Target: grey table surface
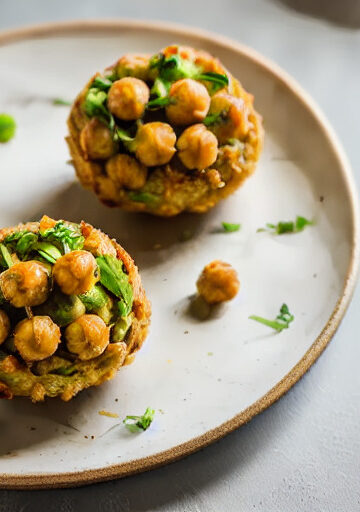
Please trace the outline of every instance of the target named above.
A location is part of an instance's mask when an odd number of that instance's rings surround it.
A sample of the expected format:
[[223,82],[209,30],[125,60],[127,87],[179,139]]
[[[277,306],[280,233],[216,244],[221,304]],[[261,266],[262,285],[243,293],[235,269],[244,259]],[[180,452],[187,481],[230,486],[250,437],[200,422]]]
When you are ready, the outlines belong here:
[[[181,461],[155,471],[119,480],[76,489],[37,491],[0,491],[0,512],[26,511],[71,512],[116,512],[165,511],[169,512],[284,511],[360,511],[360,369],[359,316],[360,294],[357,290],[348,312],[332,342],[319,360],[295,387],[276,404],[245,426],[214,445]],[[335,127],[351,161],[358,185],[360,180],[360,64],[360,4],[358,0],[216,0],[134,0],[126,2],[119,0],[64,0],[60,1],[32,0],[0,0],[0,30],[27,24],[69,19],[126,17],[169,20],[205,28],[227,35],[252,47],[276,62],[294,76],[315,99]]]

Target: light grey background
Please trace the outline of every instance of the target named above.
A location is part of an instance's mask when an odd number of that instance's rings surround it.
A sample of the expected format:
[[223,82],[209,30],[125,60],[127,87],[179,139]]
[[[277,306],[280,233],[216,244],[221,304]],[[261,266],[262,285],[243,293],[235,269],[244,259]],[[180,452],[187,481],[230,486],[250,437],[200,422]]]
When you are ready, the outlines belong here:
[[[0,491],[0,512],[24,511],[73,512],[142,512],[148,511],[189,512],[296,511],[343,512],[360,510],[360,350],[359,325],[360,293],[356,292],[351,306],[337,334],[321,358],[303,379],[280,401],[250,423],[216,444],[184,460],[155,471],[117,481],[76,489],[30,492]],[[319,104],[334,126],[350,158],[358,184],[360,179],[360,58],[360,2],[356,0],[193,0],[57,0],[0,0],[0,30],[26,24],[66,19],[127,17],[176,21],[222,33],[251,46],[276,62],[294,76]]]

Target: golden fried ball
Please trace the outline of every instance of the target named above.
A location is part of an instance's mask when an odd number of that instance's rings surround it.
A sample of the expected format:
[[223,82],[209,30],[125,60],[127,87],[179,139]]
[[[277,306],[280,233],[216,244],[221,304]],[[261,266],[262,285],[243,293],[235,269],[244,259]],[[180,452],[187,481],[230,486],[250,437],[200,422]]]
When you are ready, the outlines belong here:
[[201,170],[211,165],[216,161],[218,152],[218,144],[216,136],[202,124],[196,124],[184,130],[177,142],[178,155],[183,164],[189,169],[196,169]]
[[107,159],[113,155],[115,151],[115,147],[110,130],[103,122],[96,118],[92,118],[85,126],[80,133],[80,145],[87,159]]
[[109,343],[110,331],[103,320],[99,316],[91,314],[85,314],[69,325],[65,330],[65,334],[68,350],[73,353],[77,354],[80,360],[87,360],[95,358],[104,352]]
[[11,325],[10,322],[8,315],[2,310],[0,310],[0,344],[1,344],[5,341],[9,334]]
[[149,55],[143,54],[127,54],[119,59],[115,67],[116,72],[118,77],[121,78],[128,76],[135,77],[144,81],[148,80],[149,68],[149,63],[150,59]]
[[240,284],[235,269],[228,263],[219,260],[215,260],[205,266],[196,283],[199,295],[202,296],[207,303],[212,304],[218,303],[230,300],[235,297],[239,290]]
[[151,122],[140,126],[137,131],[135,139],[135,153],[137,158],[146,166],[152,166],[167,164],[171,159],[176,150],[175,148],[176,138],[175,132],[169,124],[160,122]]
[[117,154],[108,160],[105,167],[108,175],[117,185],[119,187],[124,187],[133,190],[140,189],[145,185],[147,177],[147,168],[134,158],[126,154]]
[[45,359],[53,354],[56,350],[60,341],[61,335],[60,328],[53,322],[49,316],[35,316],[31,318],[22,320],[15,328],[14,337],[15,346],[22,358],[27,361],[37,361]]
[[0,288],[6,300],[10,302],[13,306],[18,308],[28,306],[36,306],[41,304],[46,301],[50,291],[49,278],[47,267],[41,262],[29,260],[31,261],[20,262],[15,264],[0,275]]
[[59,286],[62,292],[68,295],[77,295],[85,293],[91,289],[100,278],[100,273],[94,256],[89,252],[81,250],[77,250],[68,253],[59,258],[56,262],[53,268],[53,276],[56,282]]
[[211,98],[209,114],[221,114],[221,118],[209,127],[213,133],[217,136],[220,144],[225,144],[230,138],[242,139],[246,136],[249,130],[248,109],[244,101],[240,98],[235,97],[226,93],[218,93]]
[[211,100],[208,92],[205,86],[199,82],[189,78],[188,78],[175,81],[170,87],[169,96],[171,103],[165,107],[167,117],[172,124],[177,125],[187,125],[202,121],[207,115],[210,105]]
[[150,91],[145,82],[133,77],[125,77],[114,82],[109,91],[107,103],[110,111],[112,113],[120,119],[125,120],[134,120],[138,119],[143,115],[147,102],[149,101]]

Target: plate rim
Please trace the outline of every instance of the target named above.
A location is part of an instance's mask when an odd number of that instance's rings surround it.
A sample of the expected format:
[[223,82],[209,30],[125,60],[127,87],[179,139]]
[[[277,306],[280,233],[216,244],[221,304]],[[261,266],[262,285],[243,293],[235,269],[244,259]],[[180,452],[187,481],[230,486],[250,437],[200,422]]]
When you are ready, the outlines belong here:
[[360,257],[359,244],[359,206],[357,190],[349,161],[336,134],[325,116],[310,95],[289,75],[278,65],[251,48],[228,37],[199,28],[166,21],[154,21],[125,18],[95,20],[79,20],[38,24],[8,30],[0,32],[0,47],[22,40],[84,32],[103,32],[107,30],[118,31],[122,29],[153,30],[164,32],[171,31],[174,35],[183,36],[189,35],[199,40],[199,48],[202,41],[212,41],[226,49],[231,49],[251,60],[264,69],[291,91],[314,118],[327,140],[338,162],[347,189],[350,205],[352,228],[352,243],[350,260],[341,294],[327,322],[318,336],[304,355],[288,373],[263,396],[237,415],[203,434],[171,448],[152,455],[131,461],[100,468],[74,472],[18,475],[0,474],[0,489],[36,489],[58,487],[74,487],[127,476],[157,468],[185,457],[217,441],[249,421],[255,416],[269,407],[289,390],[312,366],[326,347],[337,330],[351,300],[356,284]]

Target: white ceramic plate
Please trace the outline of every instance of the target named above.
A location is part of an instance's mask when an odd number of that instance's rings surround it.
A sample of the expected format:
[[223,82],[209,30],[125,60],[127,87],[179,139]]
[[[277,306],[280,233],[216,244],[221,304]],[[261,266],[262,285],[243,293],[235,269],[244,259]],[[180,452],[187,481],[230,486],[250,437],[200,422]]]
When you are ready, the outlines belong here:
[[[91,22],[47,26],[0,34],[0,68],[1,84],[0,111],[11,113],[19,123],[16,138],[0,147],[1,186],[0,193],[0,224],[4,226],[38,218],[44,213],[77,221],[84,218],[117,238],[134,257],[141,270],[144,285],[154,307],[150,335],[134,364],[121,370],[113,381],[82,394],[68,404],[54,399],[36,406],[25,400],[1,401],[0,487],[32,487],[74,485],[121,476],[173,461],[214,441],[250,419],[287,391],[306,371],[326,346],[341,320],[353,290],[358,259],[356,194],[349,166],[330,127],[305,93],[283,72],[247,48],[217,36],[170,25],[121,21],[105,23]],[[264,118],[267,140],[258,170],[237,193],[204,216],[186,215],[170,220],[128,214],[105,207],[76,183],[65,143],[67,107],[52,106],[53,97],[73,98],[90,76],[129,50],[153,52],[173,42],[201,47],[218,56],[256,98],[255,105]],[[195,281],[203,265],[216,258],[231,262],[237,270],[242,284],[240,295],[223,309],[217,317],[201,324],[187,315],[188,297],[195,291]],[[299,234],[274,237],[255,230],[268,222],[293,219],[297,214],[316,219],[316,225]],[[296,317],[290,329],[278,334],[248,319],[251,313],[273,318],[285,301]],[[148,405],[156,409],[156,418],[149,430],[139,435],[130,434],[120,423],[125,414],[142,414]],[[242,230],[233,234],[216,233],[222,221],[242,222]],[[184,243],[177,242],[183,229],[194,230],[194,238]],[[119,420],[98,415],[100,409],[119,414]],[[161,249],[153,250],[154,244],[161,244]]]

